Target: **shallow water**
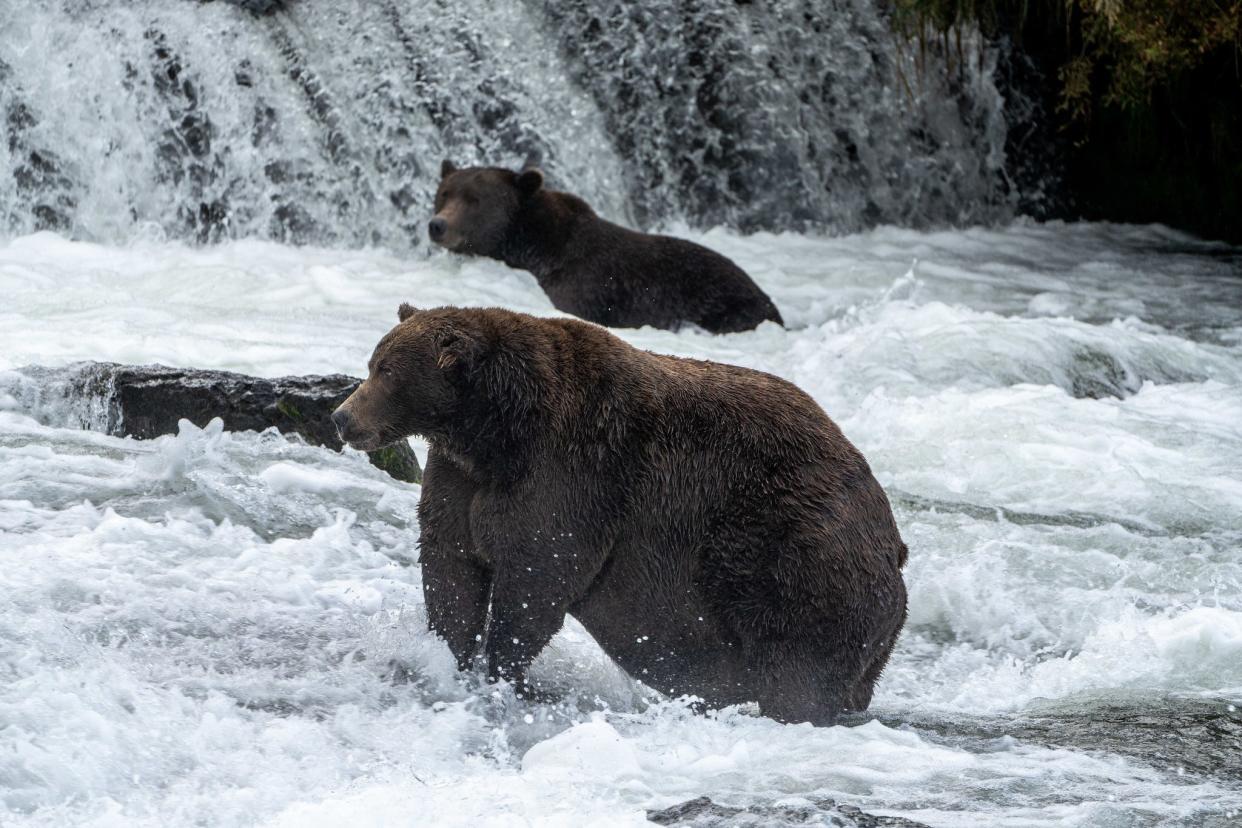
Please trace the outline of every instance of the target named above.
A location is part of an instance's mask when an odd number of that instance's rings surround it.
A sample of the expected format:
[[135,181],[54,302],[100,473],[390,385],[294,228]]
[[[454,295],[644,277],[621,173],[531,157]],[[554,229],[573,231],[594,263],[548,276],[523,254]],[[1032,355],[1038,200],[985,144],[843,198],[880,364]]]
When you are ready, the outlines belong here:
[[737,259],[772,295],[790,325],[727,336],[642,330],[619,332],[638,347],[741,363],[785,376],[811,393],[866,454],[892,499],[910,551],[910,622],[868,715],[836,728],[780,725],[736,709],[701,718],[629,681],[572,622],[537,665],[567,696],[559,706],[528,706],[456,673],[446,648],[426,633],[416,552],[418,487],[392,481],[356,453],[335,454],[268,434],[228,433],[211,426],[143,443],[76,429],[82,410],[26,406],[15,367],[90,359],[231,369],[266,375],[363,370],[372,344],[394,323],[397,303],[492,305],[553,314],[531,277],[491,262],[236,242],[200,250],[170,243],[107,248],[39,234],[0,244],[0,708],[0,823],[93,825],[642,824],[644,812],[704,794],[729,805],[791,803],[826,798],[935,825],[1229,825],[1242,817],[1242,252],[1157,228],[1017,224],[1007,229],[926,233],[889,229],[835,239],[790,235],[691,234]]

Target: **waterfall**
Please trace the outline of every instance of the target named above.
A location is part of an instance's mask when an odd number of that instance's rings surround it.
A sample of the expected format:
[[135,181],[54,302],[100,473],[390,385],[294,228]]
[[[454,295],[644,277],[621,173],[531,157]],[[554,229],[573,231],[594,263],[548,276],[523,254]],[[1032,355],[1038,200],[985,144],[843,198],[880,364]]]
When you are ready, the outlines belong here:
[[557,0],[498,3],[470,0],[293,0],[261,15],[228,3],[181,0],[22,0],[0,20],[0,237],[47,229],[112,244],[135,238],[173,238],[202,243],[244,237],[333,246],[419,247],[442,159],[512,166],[538,162],[554,185],[578,193],[609,217],[648,228],[672,221],[743,229],[850,231],[881,223],[915,226],[962,224],[1006,217],[1016,198],[1005,172],[1003,105],[993,82],[993,55],[977,41],[958,49],[895,38],[878,0],[779,0],[758,4],[711,0]]

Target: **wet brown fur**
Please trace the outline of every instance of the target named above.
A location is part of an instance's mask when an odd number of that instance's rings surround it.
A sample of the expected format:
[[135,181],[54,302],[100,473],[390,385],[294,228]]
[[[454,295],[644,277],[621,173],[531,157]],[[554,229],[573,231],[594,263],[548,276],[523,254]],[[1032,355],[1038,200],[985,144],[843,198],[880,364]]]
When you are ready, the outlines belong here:
[[906,617],[906,594],[900,570],[907,556],[885,495],[862,456],[809,396],[780,378],[740,367],[654,354],[633,348],[599,327],[569,319],[542,319],[497,309],[415,309],[403,304],[399,324],[376,346],[367,381],[341,407],[350,421],[342,436],[364,450],[416,433],[431,441],[420,506],[421,562],[430,627],[445,639],[463,669],[468,667],[483,635],[490,674],[524,684],[528,666],[572,613],[625,671],[664,693],[699,695],[710,707],[757,700],[763,713],[781,720],[830,724],[842,710],[864,710]]
[[556,308],[611,328],[650,325],[673,330],[688,322],[717,333],[749,330],[766,320],[783,323],[780,314],[768,296],[731,260],[705,247],[677,238],[636,232],[604,220],[576,195],[543,189],[543,173],[532,168],[518,173],[502,168],[458,168],[445,161],[435,203],[435,218],[445,221],[445,235],[437,242],[452,251],[500,259],[511,267],[531,271]]

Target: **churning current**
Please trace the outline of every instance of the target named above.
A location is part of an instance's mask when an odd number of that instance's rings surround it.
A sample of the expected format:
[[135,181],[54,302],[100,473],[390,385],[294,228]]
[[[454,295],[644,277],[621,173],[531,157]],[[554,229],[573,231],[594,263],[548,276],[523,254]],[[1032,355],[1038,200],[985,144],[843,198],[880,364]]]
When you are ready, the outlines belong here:
[[[158,0],[25,0],[0,10],[0,825],[643,825],[646,812],[705,795],[726,806],[827,816],[822,799],[936,826],[1235,825],[1242,809],[1242,253],[1158,228],[1049,224],[929,233],[874,227],[1008,222],[1019,199],[1005,145],[1007,112],[993,75],[997,53],[966,36],[965,53],[894,40],[880,3],[855,0],[522,2],[351,0],[293,3],[279,15],[255,19],[231,4]],[[786,233],[682,232],[736,260],[775,301],[788,325],[723,336],[644,329],[618,332],[637,347],[752,366],[790,379],[813,396],[864,452],[889,494],[909,550],[910,621],[867,715],[842,727],[783,726],[741,708],[700,716],[628,679],[571,620],[534,668],[565,700],[534,706],[458,673],[446,647],[427,632],[417,557],[419,487],[393,481],[360,456],[212,426],[142,442],[95,432],[102,400],[41,404],[37,382],[14,368],[95,360],[225,369],[268,375],[363,371],[372,346],[395,322],[397,303],[495,305],[554,315],[532,277],[497,264],[429,253],[419,244],[443,156],[464,164],[541,162],[554,185],[582,194],[604,215],[640,227],[676,222]]]
[[556,313],[530,276],[488,261],[233,241],[201,249],[163,241],[100,246],[41,232],[0,243],[0,700],[0,820],[7,825],[642,825],[645,811],[702,796],[733,806],[807,805],[824,798],[933,825],[1236,825],[1242,799],[1242,293],[1238,251],[1153,228],[1017,223],[1005,229],[924,233],[886,228],[842,237],[686,233],[736,259],[774,299],[789,324],[727,336],[628,329],[619,334],[639,347],[742,364],[781,375],[810,392],[864,452],[890,495],[909,550],[910,620],[868,715],[844,727],[783,726],[740,708],[701,717],[629,680],[572,621],[537,662],[536,671],[565,694],[558,705],[529,705],[457,672],[447,648],[427,633],[417,561],[417,486],[393,481],[352,450],[339,454],[266,433],[227,433],[214,425],[144,442],[89,431],[91,405],[29,407],[29,378],[9,369],[90,359],[231,369],[264,375],[363,371],[372,345],[395,321],[397,303],[500,305],[544,315]]

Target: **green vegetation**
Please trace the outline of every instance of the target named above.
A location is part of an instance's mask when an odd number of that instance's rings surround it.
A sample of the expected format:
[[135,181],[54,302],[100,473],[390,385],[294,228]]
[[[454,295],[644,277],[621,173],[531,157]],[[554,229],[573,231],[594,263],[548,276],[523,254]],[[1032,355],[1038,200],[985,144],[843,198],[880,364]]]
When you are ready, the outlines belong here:
[[294,422],[298,422],[303,421],[304,417],[294,404],[283,398],[276,401],[276,407],[278,411]]
[[1236,57],[1242,50],[1242,0],[1129,0],[1070,0],[1080,11],[1082,50],[1059,71],[1063,86],[1061,107],[1076,120],[1090,118],[1093,99],[1099,97],[1103,103],[1131,110],[1151,106],[1154,89],[1168,85],[1212,58],[1218,50],[1231,50]]
[[895,30],[925,48],[929,39],[961,43],[962,29],[977,26],[989,39],[1007,35],[1047,79],[1042,94],[1047,111],[1054,113],[1055,128],[1068,147],[1062,152],[1066,184],[1077,215],[1127,221],[1160,221],[1207,235],[1242,243],[1242,0],[891,0]]
[[371,463],[391,476],[396,479],[411,483],[421,483],[422,474],[416,458],[408,446],[404,446],[404,451],[398,446],[391,446],[367,453]]
[[1059,110],[1076,123],[1088,120],[1099,103],[1131,110],[1150,105],[1154,91],[1203,65],[1222,51],[1242,59],[1242,0],[893,0],[898,28],[906,34],[958,32],[963,25],[977,25],[989,36],[1008,32],[1020,36],[1027,27],[1052,25],[1064,31],[1066,58],[1056,72],[1061,83]]

